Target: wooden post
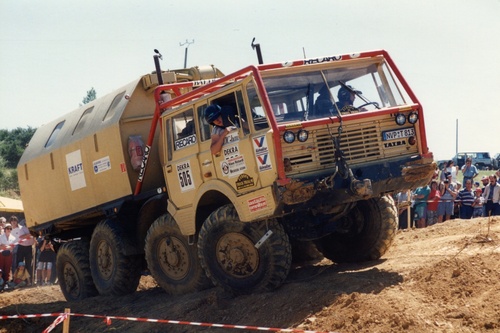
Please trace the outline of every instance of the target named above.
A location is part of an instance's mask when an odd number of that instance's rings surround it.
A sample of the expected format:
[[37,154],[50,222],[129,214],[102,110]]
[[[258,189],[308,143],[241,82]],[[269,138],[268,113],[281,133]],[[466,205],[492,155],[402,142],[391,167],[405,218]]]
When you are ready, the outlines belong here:
[[71,311],[70,310],[69,308],[65,308],[64,314],[68,314],[68,315],[64,321],[63,324],[63,333],[69,333],[70,317],[69,315]]

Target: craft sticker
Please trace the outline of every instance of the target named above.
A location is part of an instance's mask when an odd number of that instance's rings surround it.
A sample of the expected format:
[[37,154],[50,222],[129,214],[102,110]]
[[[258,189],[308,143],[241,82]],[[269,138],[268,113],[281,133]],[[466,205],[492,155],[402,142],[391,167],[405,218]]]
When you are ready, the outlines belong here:
[[97,174],[102,172],[107,171],[111,169],[111,165],[109,156],[107,156],[95,161],[93,161],[93,166],[94,174]]
[[86,184],[81,155],[81,151],[79,150],[73,152],[66,155],[67,170],[69,178],[71,189],[73,191],[86,187]]
[[271,159],[269,155],[269,151],[266,136],[261,136],[253,139],[254,149],[259,172],[270,170],[272,169]]
[[192,174],[191,166],[189,161],[186,161],[176,165],[176,170],[178,174],[178,176],[181,192],[185,192],[189,190],[191,190],[195,188],[194,181]]

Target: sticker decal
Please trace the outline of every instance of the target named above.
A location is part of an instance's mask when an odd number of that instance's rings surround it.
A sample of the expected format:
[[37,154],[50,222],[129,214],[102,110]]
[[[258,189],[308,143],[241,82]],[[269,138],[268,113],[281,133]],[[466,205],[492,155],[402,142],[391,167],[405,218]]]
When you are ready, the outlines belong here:
[[86,187],[86,184],[81,155],[81,151],[79,150],[73,152],[66,155],[67,170],[71,188],[72,192],[73,191]]
[[196,134],[195,134],[182,138],[175,141],[175,150],[177,150],[191,146],[197,143],[197,139]]
[[238,178],[236,182],[237,191],[238,190],[239,190],[255,186],[254,179],[247,174],[241,174]]
[[192,174],[191,166],[189,161],[186,161],[176,165],[176,170],[178,174],[179,183],[181,191],[181,192],[185,192],[191,190],[195,188],[194,181]]
[[97,174],[102,172],[107,171],[111,169],[111,165],[109,156],[107,156],[95,161],[93,161],[93,166],[94,174]]
[[250,198],[247,202],[248,206],[250,212],[256,212],[263,209],[267,208],[267,201],[265,197],[266,196],[259,196],[259,197],[251,199]]
[[265,136],[261,136],[253,139],[254,151],[255,151],[256,159],[259,171],[260,172],[269,170],[273,170],[272,169],[271,159],[269,155],[269,151],[267,141]]
[[222,161],[220,165],[222,172],[224,176],[232,177],[236,177],[242,173],[246,170],[246,166],[244,158],[242,155],[239,155],[234,157],[226,159],[227,160]]

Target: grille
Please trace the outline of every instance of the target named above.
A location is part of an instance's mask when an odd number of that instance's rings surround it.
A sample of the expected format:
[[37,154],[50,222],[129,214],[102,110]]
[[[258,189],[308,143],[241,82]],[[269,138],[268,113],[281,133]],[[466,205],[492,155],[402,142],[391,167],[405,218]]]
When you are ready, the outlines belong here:
[[[383,141],[382,136],[382,132],[392,130],[399,129],[391,118],[362,123],[344,125],[341,137],[341,141],[340,148],[343,152],[346,159],[350,166],[354,166],[404,155],[412,155],[418,152],[417,145],[409,146],[407,139],[403,139],[388,141]],[[282,139],[283,154],[284,158],[288,158],[292,169],[287,174],[289,175],[320,170],[335,167],[335,162],[334,158],[335,152],[333,137],[337,137],[337,126],[331,126],[331,124],[329,129],[326,125],[322,127],[306,128],[309,132],[309,137],[307,141],[303,143],[297,140],[291,144],[287,144]]]

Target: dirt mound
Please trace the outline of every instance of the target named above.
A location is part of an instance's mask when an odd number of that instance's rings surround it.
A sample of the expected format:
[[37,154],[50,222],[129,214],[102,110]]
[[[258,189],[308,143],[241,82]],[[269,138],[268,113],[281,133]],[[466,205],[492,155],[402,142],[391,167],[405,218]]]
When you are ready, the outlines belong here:
[[[174,320],[280,328],[291,328],[316,331],[357,332],[500,332],[500,217],[494,219],[453,220],[427,228],[399,232],[393,246],[381,260],[362,264],[337,265],[327,260],[295,267],[284,285],[276,291],[262,294],[232,297],[216,288],[193,294],[173,297],[165,294],[150,277],[142,277],[137,293],[121,297],[97,297],[74,303],[67,303],[57,286],[34,287],[0,294],[0,315],[59,313],[70,307],[72,313]],[[70,332],[239,332],[247,330],[139,322],[112,319],[108,326],[102,318],[71,317]],[[40,332],[53,322],[56,317],[0,320],[0,332]],[[62,331],[59,326],[54,332]]]

